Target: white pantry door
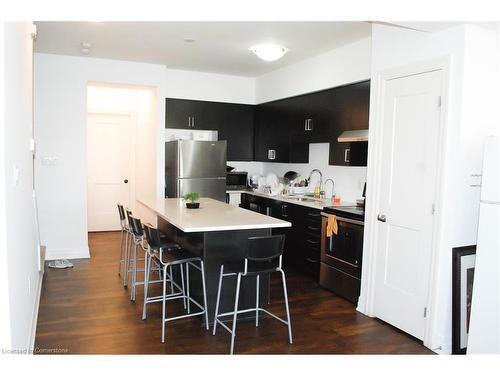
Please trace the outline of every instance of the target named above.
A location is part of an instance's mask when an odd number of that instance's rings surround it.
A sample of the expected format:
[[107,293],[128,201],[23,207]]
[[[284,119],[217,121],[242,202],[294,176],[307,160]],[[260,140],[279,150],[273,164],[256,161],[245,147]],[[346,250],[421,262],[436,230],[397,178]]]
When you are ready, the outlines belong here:
[[426,304],[428,293],[434,216],[434,201],[436,196],[438,145],[441,103],[442,71],[438,70],[394,79],[386,81],[382,126],[382,153],[381,182],[378,206],[378,241],[377,245],[374,296],[374,310],[375,316],[420,339],[424,337]]
[[93,114],[89,113],[87,117],[87,134],[88,188],[87,208],[88,214],[88,228],[89,232],[100,231],[120,230],[120,224],[117,206],[118,201],[128,208],[130,197],[131,144],[132,132],[131,119],[129,115],[102,114]]

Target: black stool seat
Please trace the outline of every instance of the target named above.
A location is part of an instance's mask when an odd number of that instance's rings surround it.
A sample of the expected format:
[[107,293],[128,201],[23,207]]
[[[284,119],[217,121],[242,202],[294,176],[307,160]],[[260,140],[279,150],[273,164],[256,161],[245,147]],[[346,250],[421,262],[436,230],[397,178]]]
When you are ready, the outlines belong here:
[[160,253],[159,251],[155,250],[152,251],[152,257],[164,264],[182,261],[186,261],[190,259],[199,259],[199,257],[195,257],[190,254],[183,251],[179,249],[165,249]]

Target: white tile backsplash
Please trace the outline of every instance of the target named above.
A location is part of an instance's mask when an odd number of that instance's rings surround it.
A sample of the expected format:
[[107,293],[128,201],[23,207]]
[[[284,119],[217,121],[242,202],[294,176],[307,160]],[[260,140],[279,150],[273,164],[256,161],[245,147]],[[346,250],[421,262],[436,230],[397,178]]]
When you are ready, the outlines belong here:
[[[315,168],[319,169],[323,174],[323,182],[330,177],[335,183],[335,193],[340,196],[343,201],[353,202],[362,196],[363,186],[366,179],[366,167],[354,167],[334,166],[328,165],[329,151],[329,143],[318,143],[316,144],[310,144],[309,159],[309,163],[294,164],[288,163],[239,162],[228,162],[228,164],[240,170],[248,171],[249,178],[252,174],[265,175],[269,173],[274,173],[279,176],[283,176],[288,171],[294,171],[307,178],[311,170]],[[331,186],[329,183],[325,191],[328,197],[331,193]],[[317,180],[317,174],[315,174],[312,179]]]

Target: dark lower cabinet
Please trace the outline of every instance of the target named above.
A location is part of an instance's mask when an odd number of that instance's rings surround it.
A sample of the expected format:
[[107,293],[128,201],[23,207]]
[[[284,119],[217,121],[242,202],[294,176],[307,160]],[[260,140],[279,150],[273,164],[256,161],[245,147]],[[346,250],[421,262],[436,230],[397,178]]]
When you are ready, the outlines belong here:
[[311,275],[315,280],[319,280],[320,254],[321,219],[320,210],[306,207],[277,200],[243,193],[240,207],[281,219],[292,223],[292,227],[288,228],[281,228],[273,229],[274,234],[286,234],[285,249],[283,255],[283,262],[288,267],[292,267],[301,272]]

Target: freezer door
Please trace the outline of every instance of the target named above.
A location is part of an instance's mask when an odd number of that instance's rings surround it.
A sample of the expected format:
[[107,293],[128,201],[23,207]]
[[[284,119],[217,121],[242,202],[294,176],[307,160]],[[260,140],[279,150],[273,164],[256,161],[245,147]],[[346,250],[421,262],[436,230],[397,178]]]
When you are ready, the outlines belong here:
[[226,203],[226,181],[225,177],[222,178],[214,178],[178,179],[178,196],[181,197],[188,193],[194,192],[198,192],[201,197],[207,197],[215,199]]
[[226,177],[226,161],[227,141],[199,141],[183,140],[179,142],[178,158],[179,156],[179,163],[178,178],[201,178]]

